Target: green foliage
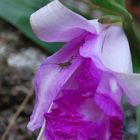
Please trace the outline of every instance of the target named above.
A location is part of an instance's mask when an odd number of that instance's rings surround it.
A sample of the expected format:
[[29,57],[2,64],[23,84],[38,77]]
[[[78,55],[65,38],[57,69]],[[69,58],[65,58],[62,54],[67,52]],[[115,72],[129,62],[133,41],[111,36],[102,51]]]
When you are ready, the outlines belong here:
[[48,50],[48,53],[52,53],[56,51],[61,45],[62,44],[54,43],[45,43],[37,39],[33,33],[30,26],[29,22],[29,18],[31,14],[44,5],[45,5],[50,1],[46,0],[0,0],[0,17],[6,20],[10,23],[14,25],[16,27],[28,37],[35,42],[40,46],[41,46],[46,49],[47,52]]
[[124,1],[122,0],[90,0],[93,4],[97,6],[101,9],[102,9],[108,12],[109,14],[122,16],[124,19],[124,17],[130,19],[131,21],[132,18],[128,11],[125,9],[124,5]]
[[125,0],[116,0],[116,3],[117,1],[120,5],[124,6],[125,4]]

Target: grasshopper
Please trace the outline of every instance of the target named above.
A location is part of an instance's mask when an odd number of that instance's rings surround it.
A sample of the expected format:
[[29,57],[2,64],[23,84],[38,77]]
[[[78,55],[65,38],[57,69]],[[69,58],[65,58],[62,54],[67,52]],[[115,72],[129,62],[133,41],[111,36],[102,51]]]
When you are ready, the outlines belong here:
[[73,60],[75,56],[71,56],[66,62],[55,63],[51,63],[49,64],[54,64],[59,66],[61,69],[61,70],[68,67],[72,64],[72,60]]
[[67,68],[68,67],[72,64],[73,56],[71,56],[71,57],[68,61],[56,64],[59,66],[63,69],[63,68]]

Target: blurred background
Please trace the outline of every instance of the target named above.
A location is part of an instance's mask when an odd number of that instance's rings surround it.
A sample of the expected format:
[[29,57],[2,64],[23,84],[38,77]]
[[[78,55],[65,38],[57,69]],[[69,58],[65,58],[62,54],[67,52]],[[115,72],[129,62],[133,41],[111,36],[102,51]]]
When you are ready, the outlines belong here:
[[[29,18],[32,13],[44,5],[48,3],[53,0],[0,0],[0,140],[35,140],[37,136],[38,132],[31,134],[27,131],[26,126],[33,108],[34,100],[34,91],[32,85],[32,81],[36,70],[44,58],[58,50],[62,45],[61,43],[52,43],[50,44],[39,41],[33,34],[30,27],[29,22]],[[93,5],[89,0],[62,0],[63,3],[74,11],[80,14],[89,19],[94,18],[100,18],[108,13],[100,10],[97,5]],[[136,140],[137,131],[136,122],[136,109],[131,106],[124,100],[125,121],[124,128],[124,140]],[[122,5],[127,8],[129,12],[133,15],[135,26],[137,33],[140,37],[140,31],[139,33],[140,25],[140,0],[128,0],[124,1],[122,0]]]

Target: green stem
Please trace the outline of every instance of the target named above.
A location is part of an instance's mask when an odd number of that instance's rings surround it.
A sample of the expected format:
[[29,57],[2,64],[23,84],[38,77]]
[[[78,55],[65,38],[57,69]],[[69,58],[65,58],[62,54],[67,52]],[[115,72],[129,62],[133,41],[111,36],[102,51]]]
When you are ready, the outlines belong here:
[[[140,65],[140,60],[139,62],[140,56],[140,41],[137,35],[134,30],[133,26],[133,22],[129,21],[129,20],[124,18],[124,22],[123,23],[125,24],[123,24],[125,32],[128,38],[131,51],[133,63],[134,72],[138,72],[140,71],[140,67],[138,70],[138,68]],[[127,20],[127,25],[126,23]]]

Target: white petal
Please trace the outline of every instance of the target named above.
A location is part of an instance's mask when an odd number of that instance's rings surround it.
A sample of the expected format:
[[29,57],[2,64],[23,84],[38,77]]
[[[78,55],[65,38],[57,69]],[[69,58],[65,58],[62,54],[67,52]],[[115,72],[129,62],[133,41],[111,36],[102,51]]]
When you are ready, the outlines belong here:
[[[74,38],[86,31],[94,33],[99,32],[99,22],[98,24],[97,20],[93,20],[92,23],[86,19],[70,10],[62,5],[58,0],[54,0],[54,1],[40,9],[36,12],[31,15],[30,21],[32,28],[35,33],[41,40],[49,42],[65,42],[69,41]],[[96,31],[96,27],[97,25],[97,29]]]
[[122,29],[123,28],[121,28],[117,26],[109,26],[111,27],[107,27],[98,35],[91,35],[86,39],[85,43],[80,49],[80,55],[84,57],[89,57],[93,60],[97,67],[101,68],[101,69],[105,70],[105,68],[109,69],[109,70],[117,72],[130,73],[132,72],[132,64],[130,51],[128,41]]
[[122,29],[122,28],[115,26],[111,26],[107,31],[104,37],[103,44],[101,51],[102,55],[102,60],[105,66],[110,69],[117,72],[122,72],[127,73],[132,72],[132,64],[130,51],[128,41]]

